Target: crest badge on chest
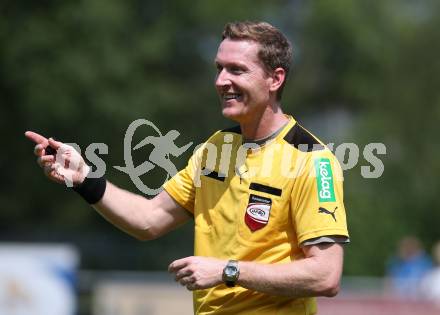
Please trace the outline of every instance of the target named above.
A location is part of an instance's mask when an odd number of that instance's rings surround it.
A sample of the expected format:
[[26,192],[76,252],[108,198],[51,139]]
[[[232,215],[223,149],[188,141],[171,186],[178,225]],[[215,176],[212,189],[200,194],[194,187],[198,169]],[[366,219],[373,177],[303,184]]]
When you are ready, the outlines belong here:
[[272,200],[268,198],[251,194],[249,198],[249,202],[246,209],[245,218],[245,222],[249,229],[253,232],[262,228],[266,226],[269,222]]

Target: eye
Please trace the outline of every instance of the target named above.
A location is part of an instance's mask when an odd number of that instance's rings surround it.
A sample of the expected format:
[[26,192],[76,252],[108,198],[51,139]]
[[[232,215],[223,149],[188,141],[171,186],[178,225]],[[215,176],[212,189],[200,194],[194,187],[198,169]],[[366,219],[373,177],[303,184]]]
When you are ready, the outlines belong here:
[[223,68],[220,64],[216,64],[217,73],[220,73],[221,72]]
[[240,67],[236,66],[232,66],[229,70],[231,73],[236,74],[240,74],[244,72],[244,71],[245,70]]

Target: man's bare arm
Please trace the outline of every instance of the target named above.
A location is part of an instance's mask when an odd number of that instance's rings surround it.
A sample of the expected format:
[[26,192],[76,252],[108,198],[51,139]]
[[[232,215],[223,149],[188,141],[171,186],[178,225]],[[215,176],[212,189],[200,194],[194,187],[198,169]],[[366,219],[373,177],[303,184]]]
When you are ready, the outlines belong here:
[[240,275],[238,284],[246,288],[273,295],[279,295],[296,297],[319,296],[334,296],[338,293],[343,263],[343,249],[342,245],[336,243],[307,246],[304,249],[305,257],[288,264],[276,264],[270,265],[251,262],[240,262]]
[[[343,246],[336,243],[306,246],[303,250],[305,257],[290,263],[280,264],[265,264],[254,262],[239,261],[240,274],[237,285],[253,290],[271,295],[288,296],[296,298],[315,296],[334,296],[338,293],[343,263]],[[193,256],[177,260],[170,264],[169,271],[175,274],[175,279],[190,290],[204,289],[222,284],[222,271],[228,261],[204,257]]]
[[183,224],[189,220],[192,216],[187,210],[182,207],[164,190],[158,195],[152,199],[148,199],[142,196],[127,191],[117,187],[109,182],[107,182],[107,187],[103,197],[100,201],[93,206],[101,215],[114,225],[140,240],[150,240],[161,236]]
[[[190,213],[172,199],[170,195],[164,191],[152,199],[148,199],[142,196],[131,193],[107,182],[106,189],[100,201],[99,201],[92,206],[111,223],[133,236],[142,240],[147,240],[156,238],[168,232],[186,222],[191,218]],[[61,184],[65,184],[67,177],[72,182],[73,186],[78,186],[84,181],[89,169],[80,154],[73,148],[58,141],[52,139],[48,139],[36,133],[29,131],[25,133],[26,137],[35,143],[34,153],[37,157],[37,162],[49,179]],[[57,151],[56,156],[50,153],[50,148]]]

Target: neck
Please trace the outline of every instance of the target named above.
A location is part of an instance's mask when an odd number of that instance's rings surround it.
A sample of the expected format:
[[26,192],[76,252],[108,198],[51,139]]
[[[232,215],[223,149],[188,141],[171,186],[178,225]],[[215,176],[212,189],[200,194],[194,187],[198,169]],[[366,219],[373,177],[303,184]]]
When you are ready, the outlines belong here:
[[248,140],[255,140],[264,138],[269,136],[284,125],[288,120],[288,119],[283,113],[280,107],[278,107],[274,110],[268,106],[258,117],[254,117],[248,121],[240,122],[241,131],[244,138]]

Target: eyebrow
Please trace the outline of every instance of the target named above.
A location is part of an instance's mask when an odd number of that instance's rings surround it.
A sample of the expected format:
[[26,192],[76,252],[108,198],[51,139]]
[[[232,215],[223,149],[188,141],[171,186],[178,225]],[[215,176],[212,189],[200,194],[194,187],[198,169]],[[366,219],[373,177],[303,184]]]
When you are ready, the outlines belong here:
[[214,61],[214,65],[216,66],[229,67],[234,66],[242,68],[248,69],[248,65],[247,67],[244,63],[234,62],[228,62],[222,63],[218,60],[217,59]]

